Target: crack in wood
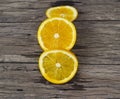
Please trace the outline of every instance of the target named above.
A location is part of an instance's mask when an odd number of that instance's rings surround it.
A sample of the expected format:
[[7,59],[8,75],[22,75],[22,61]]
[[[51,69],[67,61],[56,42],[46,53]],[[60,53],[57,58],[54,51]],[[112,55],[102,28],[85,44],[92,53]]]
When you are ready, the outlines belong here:
[[74,6],[74,1],[70,0],[66,1],[65,0],[63,1],[59,1],[53,2],[52,1],[51,6],[60,6],[63,5],[61,6],[66,5]]
[[17,91],[25,91],[22,89],[17,89]]

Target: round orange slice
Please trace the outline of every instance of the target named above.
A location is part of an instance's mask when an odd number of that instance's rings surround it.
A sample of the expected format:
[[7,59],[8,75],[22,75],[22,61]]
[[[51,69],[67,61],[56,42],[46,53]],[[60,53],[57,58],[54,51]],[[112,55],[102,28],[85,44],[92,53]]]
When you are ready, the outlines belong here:
[[50,19],[46,19],[40,26],[38,30],[38,41],[42,49],[46,51],[46,50],[61,49],[69,50],[72,49],[73,45],[74,46],[76,39],[76,30],[74,24],[67,20],[63,18],[48,18]]
[[76,56],[72,53],[68,51],[62,50],[50,50],[52,51],[47,51],[42,53],[39,59],[39,68],[41,72],[41,73],[45,79],[52,83],[57,84],[62,84],[67,82],[71,80],[75,75],[77,71],[78,66],[78,62]]
[[57,6],[59,7],[54,7],[50,8],[46,11],[46,15],[48,18],[59,17],[64,18],[70,21],[73,21],[77,18],[78,14],[77,10],[73,7],[71,6]]

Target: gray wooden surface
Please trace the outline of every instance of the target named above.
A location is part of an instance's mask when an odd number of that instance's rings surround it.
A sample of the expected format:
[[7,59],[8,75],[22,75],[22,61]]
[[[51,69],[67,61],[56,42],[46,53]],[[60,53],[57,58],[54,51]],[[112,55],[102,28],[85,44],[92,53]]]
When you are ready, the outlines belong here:
[[[0,99],[57,99],[55,98],[62,99],[120,99],[120,0],[68,0],[64,1],[60,0],[56,2],[56,0],[0,0]],[[77,74],[73,80],[66,84],[62,85],[55,85],[51,84],[44,79],[41,75],[38,68],[38,63],[37,63],[39,56],[42,52],[37,42],[36,34],[38,27],[42,21],[46,18],[45,16],[45,12],[49,7],[57,5],[61,5],[62,4],[68,4],[73,6],[77,8],[79,13],[78,19],[74,23],[77,29],[77,41],[75,46],[72,51],[77,55],[79,62],[79,69]]]

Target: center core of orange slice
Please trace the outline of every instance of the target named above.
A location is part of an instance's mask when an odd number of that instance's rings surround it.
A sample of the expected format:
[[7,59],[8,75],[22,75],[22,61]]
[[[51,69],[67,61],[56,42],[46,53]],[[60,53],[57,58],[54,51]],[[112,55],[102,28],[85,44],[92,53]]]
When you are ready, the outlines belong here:
[[55,39],[58,39],[60,37],[59,33],[55,33],[54,36]]
[[59,68],[61,67],[61,64],[60,63],[56,63],[56,67]]
[[61,15],[59,16],[64,18],[65,16],[65,14],[59,14]]

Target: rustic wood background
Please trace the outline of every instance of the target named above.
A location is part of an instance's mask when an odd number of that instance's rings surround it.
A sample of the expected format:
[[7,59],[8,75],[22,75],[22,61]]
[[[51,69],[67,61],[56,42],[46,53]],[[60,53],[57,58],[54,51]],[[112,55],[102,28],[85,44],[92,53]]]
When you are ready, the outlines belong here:
[[[62,0],[56,1],[58,0],[0,0],[0,99],[57,99],[55,98],[62,99],[120,99],[120,0],[68,0],[64,1]],[[77,8],[79,13],[78,19],[74,23],[77,29],[77,41],[75,46],[72,51],[77,55],[79,62],[79,69],[77,74],[73,80],[66,84],[62,85],[54,85],[45,80],[41,75],[38,68],[38,58],[42,51],[39,46],[37,40],[36,35],[38,27],[45,18],[45,10],[52,6],[56,6],[58,5],[71,5]]]

